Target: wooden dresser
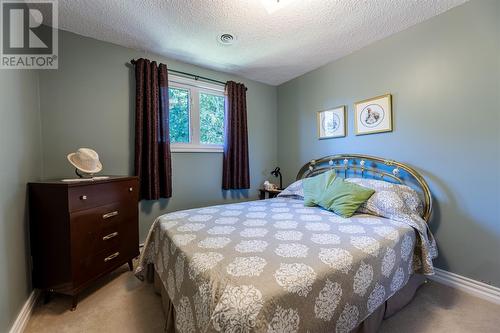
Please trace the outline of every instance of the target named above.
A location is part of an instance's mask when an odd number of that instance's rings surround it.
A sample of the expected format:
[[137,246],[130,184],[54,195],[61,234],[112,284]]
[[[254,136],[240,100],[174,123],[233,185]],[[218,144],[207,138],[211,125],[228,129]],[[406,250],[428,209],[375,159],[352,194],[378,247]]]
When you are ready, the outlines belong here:
[[31,253],[33,264],[33,286],[43,290],[47,293],[56,292],[73,296],[72,311],[76,308],[79,293],[98,278],[127,263],[132,271],[132,259],[139,256],[138,214],[138,200],[139,182],[137,177],[112,177],[100,181],[69,183],[60,181],[29,183]]

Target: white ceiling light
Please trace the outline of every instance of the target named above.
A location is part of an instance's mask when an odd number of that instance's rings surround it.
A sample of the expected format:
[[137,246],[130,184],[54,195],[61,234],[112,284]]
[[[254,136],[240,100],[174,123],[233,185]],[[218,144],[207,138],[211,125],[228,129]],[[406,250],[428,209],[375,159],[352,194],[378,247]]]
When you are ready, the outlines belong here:
[[261,1],[263,5],[266,9],[269,14],[271,14],[290,5],[292,3],[296,1],[297,0],[261,0]]

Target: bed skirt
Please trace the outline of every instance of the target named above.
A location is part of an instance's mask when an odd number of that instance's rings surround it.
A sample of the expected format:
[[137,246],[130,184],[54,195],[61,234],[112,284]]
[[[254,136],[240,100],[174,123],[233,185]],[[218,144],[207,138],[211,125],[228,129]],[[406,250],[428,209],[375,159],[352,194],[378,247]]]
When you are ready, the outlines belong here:
[[[381,325],[382,321],[398,312],[400,310],[412,300],[417,290],[426,280],[424,276],[419,274],[414,274],[409,280],[407,284],[380,306],[361,323],[355,331],[357,333],[376,333]],[[155,292],[161,296],[162,305],[166,320],[165,329],[166,332],[171,333],[178,332],[175,328],[175,310],[161,281],[158,275],[154,269],[153,265],[148,265],[147,279],[149,283],[154,283]]]

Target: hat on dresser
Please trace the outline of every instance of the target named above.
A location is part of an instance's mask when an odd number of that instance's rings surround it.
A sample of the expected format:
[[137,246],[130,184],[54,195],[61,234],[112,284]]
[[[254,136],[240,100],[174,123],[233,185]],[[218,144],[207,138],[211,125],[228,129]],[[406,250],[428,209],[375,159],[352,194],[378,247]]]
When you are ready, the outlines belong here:
[[91,149],[87,148],[79,148],[76,152],[68,154],[67,157],[68,160],[74,167],[83,172],[91,174],[100,172],[102,169],[102,165],[99,159],[97,152]]

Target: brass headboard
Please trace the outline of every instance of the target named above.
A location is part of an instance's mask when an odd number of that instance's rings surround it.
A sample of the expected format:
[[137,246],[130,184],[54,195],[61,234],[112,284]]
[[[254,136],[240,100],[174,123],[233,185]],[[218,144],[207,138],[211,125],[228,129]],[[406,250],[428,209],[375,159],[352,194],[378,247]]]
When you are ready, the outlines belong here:
[[297,174],[297,180],[300,179],[313,176],[329,170],[334,169],[338,175],[342,175],[346,178],[352,175],[355,177],[379,179],[395,183],[404,184],[416,189],[423,198],[424,206],[424,213],[423,218],[427,223],[430,219],[432,211],[432,198],[428,184],[422,176],[414,169],[406,164],[392,160],[367,155],[355,154],[340,154],[338,155],[327,156],[319,159],[313,160],[303,166]]

